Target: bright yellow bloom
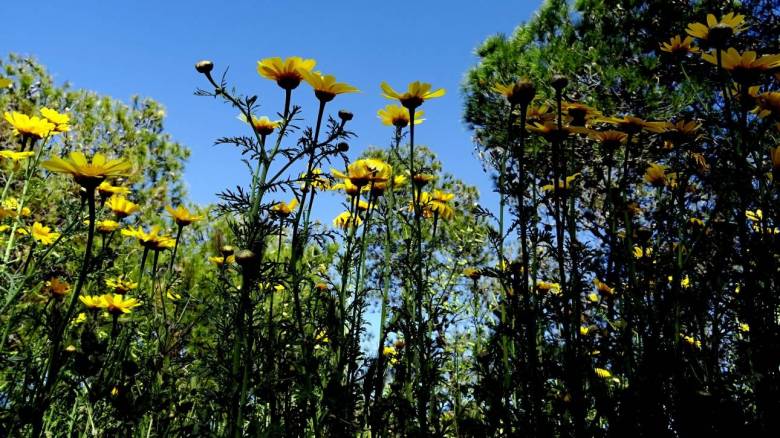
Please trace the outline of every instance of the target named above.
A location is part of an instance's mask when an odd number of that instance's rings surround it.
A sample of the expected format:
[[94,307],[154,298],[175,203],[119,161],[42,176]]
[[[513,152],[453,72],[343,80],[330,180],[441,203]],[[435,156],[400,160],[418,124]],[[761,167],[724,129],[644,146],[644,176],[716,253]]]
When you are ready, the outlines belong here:
[[107,278],[105,281],[106,286],[114,290],[114,293],[122,295],[138,287],[138,283],[131,281],[124,277],[120,276],[118,277]]
[[315,189],[322,190],[328,190],[330,187],[330,181],[323,174],[322,170],[319,168],[314,168],[311,173],[307,176],[305,172],[300,174],[301,183],[301,187],[304,191],[308,190],[309,185]]
[[333,221],[334,226],[342,229],[346,229],[349,227],[356,227],[361,225],[363,221],[358,215],[351,214],[350,212],[346,211],[338,215]]
[[178,226],[182,227],[186,226],[203,219],[203,216],[199,215],[192,214],[185,206],[181,205],[174,209],[172,206],[166,206],[166,209],[173,219]]
[[271,213],[279,217],[286,217],[290,215],[295,209],[298,205],[298,198],[294,198],[288,203],[280,202],[274,205],[270,209]]
[[[266,136],[271,134],[276,129],[281,125],[281,121],[272,121],[266,116],[257,117],[252,115],[252,120],[250,124],[257,133],[262,136]],[[239,117],[240,120],[247,122],[247,119],[242,113]]]
[[[558,189],[561,191],[569,190],[572,186],[575,179],[582,175],[580,173],[576,173],[565,178],[565,180],[558,180]],[[554,191],[554,184],[547,184],[540,187],[541,190],[545,192]]]
[[71,324],[76,325],[80,324],[86,321],[87,318],[86,313],[82,312],[80,312],[77,316],[71,323]]
[[258,61],[257,68],[258,73],[264,78],[276,81],[279,86],[286,90],[292,90],[296,88],[304,78],[304,73],[312,70],[316,64],[316,61],[312,59],[304,59],[300,57],[295,56],[284,59],[278,57],[266,58]]
[[103,181],[98,185],[97,189],[100,195],[107,197],[113,195],[126,195],[130,193],[130,189],[126,187],[114,186],[107,181]]
[[160,235],[160,227],[155,225],[147,232],[141,227],[124,229],[121,231],[122,235],[135,238],[139,241],[140,244],[146,248],[156,250],[160,250],[174,248],[175,240],[169,236],[164,235]]
[[649,257],[651,256],[653,252],[652,248],[648,247],[649,248],[643,248],[638,246],[634,246],[633,250],[633,254],[635,258],[639,259],[645,257]]
[[330,343],[330,340],[324,330],[317,330],[315,334],[315,341],[319,343],[324,343],[322,344]]
[[26,159],[32,156],[35,153],[32,151],[27,151],[19,152],[8,150],[2,150],[0,153],[0,158],[4,159],[8,159],[17,162]]
[[56,127],[52,131],[59,132],[66,132],[70,130],[69,124],[70,122],[70,117],[68,114],[60,113],[55,110],[45,107],[40,109],[40,114]]
[[43,245],[51,245],[61,234],[56,232],[51,231],[51,227],[44,226],[39,222],[34,222],[34,223],[31,229],[31,234],[34,240],[39,242]]
[[604,379],[609,379],[613,376],[612,375],[610,371],[602,368],[595,368],[594,371],[597,376]]
[[0,219],[7,217],[15,217],[19,215],[23,217],[29,216],[31,214],[31,210],[27,207],[23,207],[19,210],[20,204],[16,198],[10,197],[3,201],[0,205]]
[[589,301],[593,303],[597,303],[599,300],[600,299],[598,294],[594,293],[590,293],[587,297]]
[[763,219],[763,213],[761,209],[758,209],[754,211],[746,211],[745,214],[746,218],[754,222],[761,222]]
[[708,42],[712,47],[723,48],[728,38],[735,34],[739,33],[746,29],[744,22],[744,16],[740,14],[728,13],[722,17],[720,21],[712,14],[707,14],[707,23],[690,23],[685,31],[691,36]]
[[79,299],[88,309],[95,310],[105,307],[105,303],[102,296],[90,296],[80,295]]
[[667,42],[660,44],[661,51],[667,52],[676,56],[682,56],[691,53],[697,53],[701,50],[693,46],[693,39],[691,36],[687,36],[683,39],[680,35],[676,35]]
[[454,215],[454,209],[449,205],[449,201],[453,200],[455,195],[443,192],[439,190],[434,190],[433,193],[423,192],[419,195],[419,201],[423,208],[423,213],[426,218],[436,214],[443,219],[451,219]]
[[750,332],[750,326],[746,323],[740,323],[739,326],[740,331],[744,333],[746,333]]
[[614,293],[614,289],[598,279],[599,278],[594,278],[593,282],[596,287],[597,291],[602,294],[609,295],[613,295]]
[[536,94],[536,90],[532,82],[526,79],[521,79],[509,84],[502,84],[498,83],[493,86],[493,90],[503,95],[511,105],[521,105],[521,108],[530,104]]
[[439,89],[431,92],[432,87],[430,83],[425,83],[416,81],[409,84],[406,92],[400,93],[395,90],[386,82],[382,82],[380,86],[383,91],[383,97],[390,99],[397,99],[405,108],[414,109],[418,107],[426,100],[443,96],[445,93],[445,89]]
[[702,345],[702,342],[692,336],[688,336],[686,335],[687,336],[683,336],[683,341],[687,343],[692,346],[696,347],[697,349],[701,349]]
[[13,126],[13,134],[36,139],[40,139],[48,136],[55,130],[56,126],[44,118],[39,118],[35,116],[31,117],[21,113],[14,111],[12,112],[4,112],[4,119]]
[[55,277],[45,283],[45,290],[55,298],[61,298],[70,292],[71,288],[68,283]]
[[[401,128],[408,126],[409,122],[410,122],[409,113],[407,109],[398,105],[392,104],[388,104],[384,108],[377,111],[377,114],[383,124],[387,126],[393,126]],[[422,123],[424,119],[423,120],[424,110],[416,110],[414,115],[415,121],[415,125]]]
[[481,271],[477,269],[469,267],[464,269],[462,273],[464,277],[467,277],[475,281],[480,279],[481,277]]
[[331,75],[324,75],[317,71],[312,72],[303,70],[302,72],[304,80],[314,89],[315,95],[321,102],[328,102],[332,100],[339,94],[360,92],[356,87],[345,83],[336,82],[335,76]]
[[561,293],[561,289],[560,284],[538,280],[535,286],[536,290],[540,292],[548,292],[552,294],[557,295]]
[[13,81],[7,78],[1,77],[0,78],[0,89],[8,88],[12,86],[13,85]]
[[[120,228],[121,224],[118,222],[111,220],[97,220],[95,226],[95,230],[103,234],[108,234],[115,231]],[[88,220],[84,222],[88,224]]]
[[600,120],[602,113],[593,107],[576,102],[562,102],[562,110],[568,117],[570,125],[574,127],[582,127],[594,120]]
[[361,192],[368,190],[368,187],[364,185],[365,186],[360,187],[356,185],[348,178],[344,178],[342,183],[335,184],[331,186],[331,190],[337,191],[338,190],[344,190],[347,195],[351,196],[355,196]]
[[688,222],[693,225],[695,225],[699,227],[703,227],[704,226],[704,222],[703,220],[698,218],[692,217],[693,218],[689,218]]
[[[768,55],[758,56],[755,51],[746,51],[742,53],[731,47],[721,55],[721,67],[730,72],[735,81],[744,85],[752,83],[759,80],[762,74],[766,74],[779,67],[780,67],[780,55]],[[716,65],[718,64],[717,55],[714,50],[702,55],[702,59]]]
[[42,163],[43,167],[52,172],[70,174],[77,183],[89,190],[95,188],[108,177],[124,177],[129,175],[131,168],[131,164],[127,161],[123,159],[116,159],[110,160],[100,153],[95,153],[90,164],[83,152],[75,151],[70,153],[67,159],[56,157]]
[[113,315],[117,315],[131,313],[132,309],[142,304],[137,299],[133,298],[125,299],[123,295],[119,294],[106,294],[102,296],[104,302],[104,306],[109,313]]
[[224,256],[215,256],[209,257],[209,261],[217,265],[218,266],[223,266],[225,263],[230,264],[234,264],[235,262],[235,257],[234,255],[230,255],[226,257]]
[[136,204],[130,201],[124,197],[119,195],[114,195],[108,199],[105,205],[112,211],[117,218],[122,219],[138,211],[139,211],[140,207]]
[[755,97],[757,106],[752,112],[757,113],[759,117],[764,118],[768,116],[772,116],[776,119],[780,119],[780,92],[776,91],[759,94]]
[[587,326],[580,326],[579,331],[582,336],[586,336],[590,331],[590,328]]
[[358,187],[362,187],[367,185],[372,182],[387,182],[391,175],[392,169],[388,164],[376,159],[367,158],[358,160],[348,165],[347,172],[343,173],[335,169],[331,169],[333,176],[340,179],[349,179],[351,183]]
[[669,181],[668,182],[666,171],[667,167],[656,163],[652,163],[646,170],[644,177],[645,181],[654,186],[655,187],[663,187],[667,185]]

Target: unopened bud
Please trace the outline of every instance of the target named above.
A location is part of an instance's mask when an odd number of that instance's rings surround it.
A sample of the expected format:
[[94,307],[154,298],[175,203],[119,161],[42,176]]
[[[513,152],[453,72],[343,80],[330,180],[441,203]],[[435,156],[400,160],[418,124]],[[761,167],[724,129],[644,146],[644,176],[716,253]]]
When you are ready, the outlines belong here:
[[221,254],[225,257],[227,257],[234,254],[235,253],[235,249],[233,246],[229,245],[223,245],[220,249]]
[[253,251],[246,249],[237,252],[235,256],[236,263],[242,266],[245,266],[250,264],[256,260],[256,255]]
[[210,73],[213,69],[213,62],[212,62],[208,60],[201,60],[195,64],[195,67],[198,72],[204,74]]
[[354,116],[352,112],[345,110],[341,109],[338,113],[339,118],[344,122],[352,120]]
[[551,80],[551,84],[556,91],[560,91],[564,89],[568,84],[568,80],[566,76],[560,75],[554,75]]
[[349,146],[346,142],[342,142],[337,145],[338,152],[346,152],[349,150]]

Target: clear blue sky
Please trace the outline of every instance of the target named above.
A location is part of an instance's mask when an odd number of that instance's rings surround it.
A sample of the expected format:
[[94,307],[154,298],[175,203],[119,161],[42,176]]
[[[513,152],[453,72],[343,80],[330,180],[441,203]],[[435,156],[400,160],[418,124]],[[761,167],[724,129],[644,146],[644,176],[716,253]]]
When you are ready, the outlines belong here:
[[[369,145],[387,145],[392,131],[380,124],[375,111],[389,102],[380,96],[379,83],[384,79],[397,88],[404,88],[409,81],[422,80],[447,89],[447,96],[425,104],[426,121],[417,132],[418,143],[431,146],[443,162],[446,169],[479,188],[484,205],[496,207],[489,179],[475,156],[470,135],[462,121],[463,102],[458,88],[467,69],[477,61],[472,50],[489,35],[510,32],[531,16],[542,0],[517,1],[497,0],[478,2],[461,0],[375,1],[366,0],[332,1],[242,1],[222,2],[143,0],[121,2],[100,0],[58,2],[45,0],[33,2],[4,2],[0,10],[5,19],[0,31],[0,57],[12,52],[33,56],[46,65],[58,83],[69,81],[74,87],[90,89],[126,101],[134,94],[154,98],[166,106],[166,130],[193,150],[184,175],[191,198],[198,203],[215,202],[215,192],[248,181],[238,153],[227,146],[212,147],[213,140],[221,136],[242,134],[245,127],[235,119],[236,111],[212,99],[193,96],[194,89],[207,83],[192,67],[198,59],[212,59],[219,71],[230,65],[229,81],[244,92],[258,94],[262,113],[271,115],[280,110],[283,94],[275,84],[256,75],[256,61],[264,57],[297,55],[318,60],[317,68],[361,89],[360,94],[338,96],[328,107],[334,112],[343,107],[356,113],[350,126],[359,136],[351,145],[353,157]],[[307,118],[312,119],[316,101],[309,87],[303,84],[294,94],[293,102],[304,106]]]

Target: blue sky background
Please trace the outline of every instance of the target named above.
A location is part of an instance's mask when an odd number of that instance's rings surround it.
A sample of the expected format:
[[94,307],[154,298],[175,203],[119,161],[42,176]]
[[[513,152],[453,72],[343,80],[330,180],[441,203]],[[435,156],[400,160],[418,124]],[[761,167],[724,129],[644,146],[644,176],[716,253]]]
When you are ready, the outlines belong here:
[[[281,109],[284,94],[275,84],[256,75],[256,60],[273,56],[301,56],[318,60],[317,68],[361,89],[363,93],[339,96],[327,108],[334,113],[343,107],[356,113],[349,127],[359,135],[350,145],[353,158],[369,145],[388,145],[392,130],[380,124],[375,112],[389,102],[380,96],[379,82],[386,80],[396,88],[404,88],[409,81],[422,80],[447,89],[447,96],[425,103],[426,121],[416,132],[417,143],[429,145],[439,156],[446,170],[479,188],[484,205],[494,208],[497,203],[488,178],[474,154],[470,134],[461,120],[463,104],[459,86],[467,69],[478,61],[472,52],[489,34],[510,33],[539,7],[541,0],[522,1],[494,0],[481,2],[433,0],[385,2],[358,0],[324,2],[268,0],[222,2],[142,0],[138,1],[3,2],[0,12],[6,19],[0,29],[0,57],[12,52],[33,56],[46,65],[58,83],[69,81],[74,87],[90,89],[127,102],[132,95],[148,96],[161,102],[166,108],[165,128],[174,138],[190,147],[193,153],[186,167],[185,180],[192,200],[202,204],[216,201],[215,192],[249,180],[238,152],[227,146],[212,146],[215,138],[246,133],[244,125],[236,119],[236,111],[217,101],[192,95],[197,86],[206,87],[205,79],[195,72],[193,64],[204,57],[213,60],[219,72],[229,65],[228,81],[246,94],[259,94],[262,114],[273,115]],[[294,94],[293,102],[304,106],[304,115],[312,124],[317,102],[309,87],[303,84]],[[335,214],[338,205],[330,205],[321,214]]]

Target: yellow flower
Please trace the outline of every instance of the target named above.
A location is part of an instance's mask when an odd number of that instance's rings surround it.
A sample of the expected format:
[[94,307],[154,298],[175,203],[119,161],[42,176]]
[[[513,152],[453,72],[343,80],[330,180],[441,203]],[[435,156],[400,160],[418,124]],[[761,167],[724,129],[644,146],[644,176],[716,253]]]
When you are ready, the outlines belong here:
[[185,206],[181,205],[174,209],[172,206],[166,206],[166,209],[171,216],[179,227],[183,227],[203,219],[203,216],[199,215],[192,214]]
[[541,136],[550,142],[556,142],[564,139],[573,132],[572,129],[566,126],[558,127],[557,123],[550,121],[546,121],[544,122],[533,122],[527,125],[526,129],[531,132]]
[[700,132],[701,122],[681,120],[676,122],[670,122],[664,123],[662,127],[658,130],[665,142],[665,146],[669,148],[683,144],[692,141],[698,140],[701,136]]
[[13,126],[13,134],[34,139],[40,139],[48,136],[55,130],[56,126],[44,118],[39,118],[35,116],[31,117],[21,113],[14,111],[12,112],[4,112],[4,119]]
[[86,313],[82,312],[80,312],[77,316],[72,322],[71,324],[76,325],[80,324],[86,321],[87,318]]
[[141,227],[124,229],[121,231],[122,235],[135,238],[139,241],[140,244],[146,248],[157,250],[161,250],[173,248],[175,240],[169,236],[159,234],[160,230],[160,227],[155,225],[147,232]]
[[335,169],[331,169],[333,176],[340,179],[349,179],[351,183],[358,187],[366,186],[370,183],[385,182],[390,178],[392,169],[388,164],[376,159],[367,158],[358,160],[348,165],[347,172],[343,173]]
[[209,257],[209,261],[217,265],[218,266],[223,266],[225,263],[230,264],[234,264],[235,262],[235,257],[234,255],[230,255],[226,257],[224,256],[215,256]]
[[698,218],[692,217],[693,218],[689,218],[688,222],[693,225],[695,225],[699,227],[703,227],[704,226],[704,222],[703,220]]
[[757,106],[752,112],[757,113],[759,117],[764,118],[770,115],[776,119],[780,119],[780,92],[774,91],[760,94],[755,97]]
[[166,296],[172,301],[178,301],[180,298],[181,300],[181,294],[176,293],[175,291],[169,290],[166,292]]
[[298,201],[296,197],[288,203],[280,202],[274,205],[270,209],[272,214],[278,217],[286,217],[290,215],[295,209],[298,205]]
[[746,211],[745,214],[746,218],[754,222],[761,222],[763,219],[763,213],[761,209],[758,209],[754,211]]
[[[410,122],[409,113],[407,109],[395,104],[387,104],[384,108],[377,111],[377,114],[383,124],[387,126],[393,126],[401,128],[408,126],[409,122]],[[415,110],[415,124],[419,124],[423,122],[424,110]]]
[[646,170],[644,177],[645,181],[656,187],[664,187],[668,182],[666,172],[667,168],[664,166],[659,164],[653,163]]
[[683,56],[692,53],[697,53],[701,50],[693,46],[693,38],[690,36],[686,36],[683,40],[680,35],[677,35],[672,37],[669,42],[661,43],[660,45],[661,51],[667,52],[676,56]]
[[[561,191],[569,190],[577,177],[581,176],[581,173],[576,173],[565,178],[565,180],[558,180],[558,189]],[[545,192],[554,191],[554,184],[547,184],[540,187],[541,190]]]
[[97,189],[99,194],[105,197],[113,195],[126,195],[130,193],[130,189],[126,187],[114,186],[107,181],[103,181],[98,185]]
[[114,293],[122,295],[138,287],[138,283],[133,282],[124,277],[118,277],[107,278],[105,281],[106,286],[114,290]]
[[780,169],[780,146],[777,146],[777,147],[770,149],[769,154],[770,154],[770,158],[774,169]]
[[324,75],[317,71],[312,72],[305,70],[302,72],[304,80],[314,89],[315,95],[321,102],[328,102],[334,99],[337,94],[360,92],[357,88],[346,83],[342,83],[336,82],[335,76],[331,75]]
[[330,340],[324,330],[317,330],[315,334],[315,341],[319,343],[324,343],[322,344],[330,343]]
[[77,183],[89,190],[93,189],[96,187],[108,177],[121,177],[128,176],[131,169],[131,164],[127,161],[123,159],[116,159],[110,160],[100,153],[95,153],[90,164],[87,160],[83,152],[75,151],[70,153],[67,159],[56,157],[42,163],[43,167],[52,172],[70,174]]
[[612,377],[612,373],[608,370],[601,368],[595,368],[594,371],[597,376],[603,379],[609,379]]
[[306,191],[309,185],[315,189],[322,190],[328,190],[330,187],[330,182],[323,174],[322,170],[318,168],[314,168],[311,173],[307,176],[305,172],[300,174],[300,179],[303,181],[300,183],[303,190]]
[[707,14],[707,23],[690,23],[685,31],[691,36],[705,41],[714,47],[723,48],[728,38],[735,34],[739,33],[746,29],[744,22],[744,16],[740,14],[728,13],[722,17],[720,21],[712,14]]
[[599,295],[595,293],[589,293],[587,297],[590,302],[597,303],[599,300]]
[[[728,50],[722,53],[721,67],[731,73],[735,81],[744,85],[752,83],[760,79],[761,75],[768,73],[780,66],[780,55],[764,55],[759,57],[755,51],[746,51],[742,53],[733,48],[729,48]],[[718,64],[717,57],[715,51],[711,51],[702,55],[702,59],[716,65]]]
[[532,82],[526,79],[521,79],[509,84],[496,84],[493,86],[493,90],[503,95],[511,105],[518,105],[525,106],[531,103],[536,94],[536,90]]
[[454,194],[445,193],[439,190],[434,190],[433,193],[423,192],[421,193],[419,198],[421,203],[425,209],[430,209],[431,212],[436,214],[443,219],[451,219],[454,215],[454,210],[448,203],[454,198]]
[[45,287],[46,291],[56,298],[61,298],[67,294],[68,294],[71,288],[68,283],[59,279],[55,277],[45,283]]
[[570,125],[574,127],[582,127],[594,120],[600,120],[602,113],[596,109],[587,105],[575,102],[562,102],[562,110],[568,117]]
[[0,219],[7,217],[15,217],[19,215],[19,214],[24,217],[31,215],[31,210],[27,207],[23,207],[19,210],[20,204],[16,198],[10,197],[5,199],[0,206]]
[[106,203],[106,207],[110,209],[114,214],[117,218],[122,219],[138,211],[140,206],[130,201],[124,197],[119,195],[114,195],[109,198]]
[[70,130],[69,124],[70,122],[70,117],[68,114],[60,113],[55,110],[45,107],[40,109],[41,115],[51,123],[55,126],[53,131],[60,132],[66,132]]
[[652,248],[643,248],[638,246],[634,246],[633,250],[633,254],[635,258],[639,259],[645,257],[650,257],[652,254]]
[[131,313],[132,309],[142,304],[137,299],[133,298],[125,299],[123,295],[119,294],[106,294],[102,296],[104,302],[104,306],[109,313],[113,315],[117,315]]
[[340,190],[344,190],[347,195],[351,196],[355,196],[363,190],[368,190],[368,187],[364,185],[362,188],[352,183],[351,179],[347,178],[344,178],[342,183],[339,183],[332,186],[331,189],[335,191]]
[[480,270],[474,268],[468,267],[470,268],[465,268],[463,271],[463,276],[467,277],[473,280],[477,280],[481,277],[481,273]]
[[102,296],[90,296],[80,295],[79,299],[88,309],[95,310],[105,307],[105,303]]
[[416,81],[409,84],[406,92],[400,93],[395,90],[386,82],[381,82],[381,87],[383,91],[383,97],[390,99],[397,99],[405,107],[413,110],[421,105],[426,100],[443,96],[445,93],[445,89],[439,89],[431,92],[432,87],[430,83],[424,83]]
[[[250,124],[257,133],[262,136],[266,136],[271,134],[276,129],[281,125],[281,121],[272,121],[266,116],[257,117],[252,115],[252,121]],[[248,122],[244,114],[239,115],[239,119],[245,122]]]
[[740,323],[739,326],[740,331],[744,333],[746,333],[750,332],[750,326],[746,323]]
[[552,294],[557,295],[561,293],[561,289],[560,284],[538,280],[535,286],[536,290],[540,292],[548,292]]
[[1,77],[0,78],[0,89],[7,88],[11,87],[13,85],[13,81],[7,78]]
[[690,288],[691,284],[691,282],[689,276],[686,275],[685,277],[681,279],[680,283],[681,287],[685,289]]
[[[95,229],[100,233],[104,234],[108,234],[115,231],[120,228],[121,224],[115,221],[111,220],[98,220],[95,225]],[[87,224],[90,222],[86,219],[85,224]]]
[[347,211],[338,215],[333,221],[334,226],[342,229],[346,229],[349,227],[353,227],[360,226],[363,221],[358,215],[354,215]]
[[691,336],[683,336],[683,341],[687,343],[692,346],[696,347],[697,349],[701,349],[702,345],[701,341]]
[[17,162],[28,158],[35,153],[31,151],[27,151],[19,152],[8,150],[2,150],[0,153],[0,158],[7,159]]
[[626,133],[614,130],[607,130],[605,131],[590,131],[589,136],[603,145],[608,150],[614,150],[622,144],[626,143],[628,137]]
[[258,61],[257,68],[258,73],[264,78],[276,81],[279,86],[286,90],[292,90],[296,88],[304,78],[304,73],[312,70],[316,64],[316,61],[312,59],[304,59],[300,57],[295,56],[284,59],[278,57],[266,58]]
[[61,234],[56,232],[51,231],[50,227],[43,226],[40,222],[34,222],[34,223],[31,229],[31,234],[34,240],[39,242],[44,245],[51,245]]
[[582,336],[586,336],[590,331],[590,328],[587,326],[580,326],[579,331]]
[[593,282],[596,287],[597,291],[602,294],[611,295],[615,294],[614,293],[614,289],[598,279],[599,278],[594,278]]
[[613,125],[624,132],[631,134],[635,134],[644,129],[653,132],[657,132],[665,127],[665,122],[650,122],[634,116],[626,115],[622,117],[609,117],[600,119],[599,121]]

